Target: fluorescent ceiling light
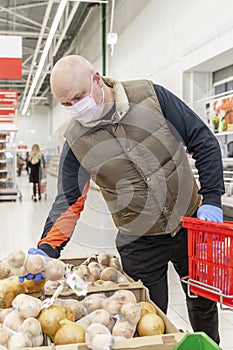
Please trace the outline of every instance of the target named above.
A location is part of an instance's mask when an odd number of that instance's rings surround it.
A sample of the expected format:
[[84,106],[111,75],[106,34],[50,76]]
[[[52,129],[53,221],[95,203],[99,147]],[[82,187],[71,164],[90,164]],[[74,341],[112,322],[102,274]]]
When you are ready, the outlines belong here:
[[26,100],[24,106],[22,110],[22,115],[26,115],[25,114],[27,110],[34,91],[41,73],[47,56],[53,39],[59,23],[65,8],[68,0],[61,0],[55,16],[46,42],[43,50],[37,70],[35,74],[35,76],[31,86]]
[[69,0],[70,2],[74,1],[72,2],[76,1],[81,2],[96,3],[106,3],[107,5],[108,1],[106,0],[98,0],[100,1],[96,0]]

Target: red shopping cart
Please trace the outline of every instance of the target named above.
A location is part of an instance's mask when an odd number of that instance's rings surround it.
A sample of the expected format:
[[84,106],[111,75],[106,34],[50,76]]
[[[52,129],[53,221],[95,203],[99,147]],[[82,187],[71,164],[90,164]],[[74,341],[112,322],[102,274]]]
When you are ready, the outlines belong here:
[[182,282],[187,283],[189,295],[193,297],[193,293],[221,303],[219,304],[223,309],[223,304],[228,306],[233,307],[233,222],[215,223],[187,217],[182,217],[181,219],[184,227],[188,229],[188,248],[189,270],[189,276],[186,278],[182,278]]

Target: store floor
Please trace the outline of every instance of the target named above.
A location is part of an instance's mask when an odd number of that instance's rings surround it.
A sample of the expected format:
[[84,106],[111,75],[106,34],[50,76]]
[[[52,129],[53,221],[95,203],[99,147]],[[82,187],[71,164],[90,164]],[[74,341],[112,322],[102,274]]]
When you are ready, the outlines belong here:
[[[18,187],[22,195],[22,199],[20,202],[19,198],[14,202],[0,201],[1,223],[1,234],[0,259],[7,256],[8,252],[15,249],[21,249],[25,251],[31,247],[35,247],[38,240],[41,234],[46,217],[51,204],[49,198],[45,199],[44,194],[41,201],[34,203],[31,198],[32,192],[31,184],[29,184],[26,174],[23,172],[22,176],[17,179],[18,183]],[[172,320],[176,327],[185,331],[191,331],[191,328],[189,324],[184,295],[180,286],[179,279],[171,264],[169,267],[169,275],[170,301],[168,313],[168,317]],[[220,322],[221,348],[225,350],[233,350],[233,311],[223,311],[219,310]],[[88,253],[85,247],[82,248],[82,254]]]

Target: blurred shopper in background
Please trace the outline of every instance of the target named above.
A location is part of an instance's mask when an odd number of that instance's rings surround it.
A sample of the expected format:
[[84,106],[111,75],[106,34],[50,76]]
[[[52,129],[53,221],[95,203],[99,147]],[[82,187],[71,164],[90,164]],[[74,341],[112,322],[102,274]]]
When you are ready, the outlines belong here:
[[29,175],[29,171],[28,162],[29,152],[26,152],[26,168],[25,168],[27,172],[27,175]]
[[24,160],[23,160],[19,154],[17,154],[17,176],[18,176],[20,177],[24,166],[25,164]]
[[[165,88],[146,80],[134,80],[122,82],[108,77],[102,77],[84,57],[72,55],[60,59],[55,65],[51,74],[51,85],[53,93],[58,101],[66,107],[72,117],[65,133],[66,141],[61,155],[58,182],[58,193],[48,217],[38,247],[52,257],[59,257],[62,250],[70,240],[75,226],[84,207],[90,179],[98,185],[111,213],[115,224],[119,231],[116,240],[116,245],[120,255],[123,267],[127,274],[136,280],[141,279],[149,289],[151,298],[166,314],[168,303],[168,286],[167,277],[168,261],[172,262],[179,276],[188,276],[187,233],[182,227],[180,217],[187,216],[209,221],[222,222],[221,196],[224,192],[223,174],[221,154],[218,142],[213,134],[205,124],[187,105]],[[190,321],[194,331],[204,331],[219,344],[217,303],[202,297],[190,298],[187,293],[186,285],[182,285],[185,292]],[[199,174],[200,188],[199,190],[188,162],[187,153],[193,154]]]
[[41,200],[41,170],[42,154],[40,148],[38,144],[34,144],[32,147],[31,151],[28,156],[26,169],[29,169],[29,182],[34,184],[33,185],[33,198],[34,202],[37,202],[37,192],[38,194],[38,199]]

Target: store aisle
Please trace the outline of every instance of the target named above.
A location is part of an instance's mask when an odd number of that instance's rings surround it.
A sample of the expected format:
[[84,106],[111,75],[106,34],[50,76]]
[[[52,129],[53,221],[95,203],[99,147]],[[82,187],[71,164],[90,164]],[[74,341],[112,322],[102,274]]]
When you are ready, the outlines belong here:
[[[16,201],[0,201],[1,223],[1,235],[0,258],[4,257],[11,250],[20,248],[25,251],[31,247],[35,247],[40,235],[47,213],[43,201],[34,203],[32,200],[32,185],[28,181],[28,177],[25,171],[23,171],[20,177],[16,177],[19,194]],[[22,195],[22,200],[18,199],[20,194]]]
[[[9,251],[19,248],[25,251],[31,247],[35,247],[38,240],[41,234],[44,223],[49,209],[51,205],[50,201],[51,195],[45,201],[44,194],[41,201],[34,203],[31,198],[32,194],[32,184],[29,183],[25,171],[21,176],[17,178],[18,183],[18,187],[22,194],[22,202],[18,198],[16,202],[0,201],[1,223],[1,232],[0,259],[7,255]],[[184,294],[180,285],[179,279],[172,266],[173,265],[169,265],[169,294],[170,301],[168,313],[168,317],[171,319],[178,329],[182,329],[185,331],[192,331],[188,321],[188,317],[185,302]],[[220,325],[221,345],[223,350],[233,350],[233,311],[223,311],[219,310],[220,320]],[[68,255],[64,251],[64,256],[84,256],[88,256],[88,248],[82,247],[73,251],[73,255],[67,246]]]

